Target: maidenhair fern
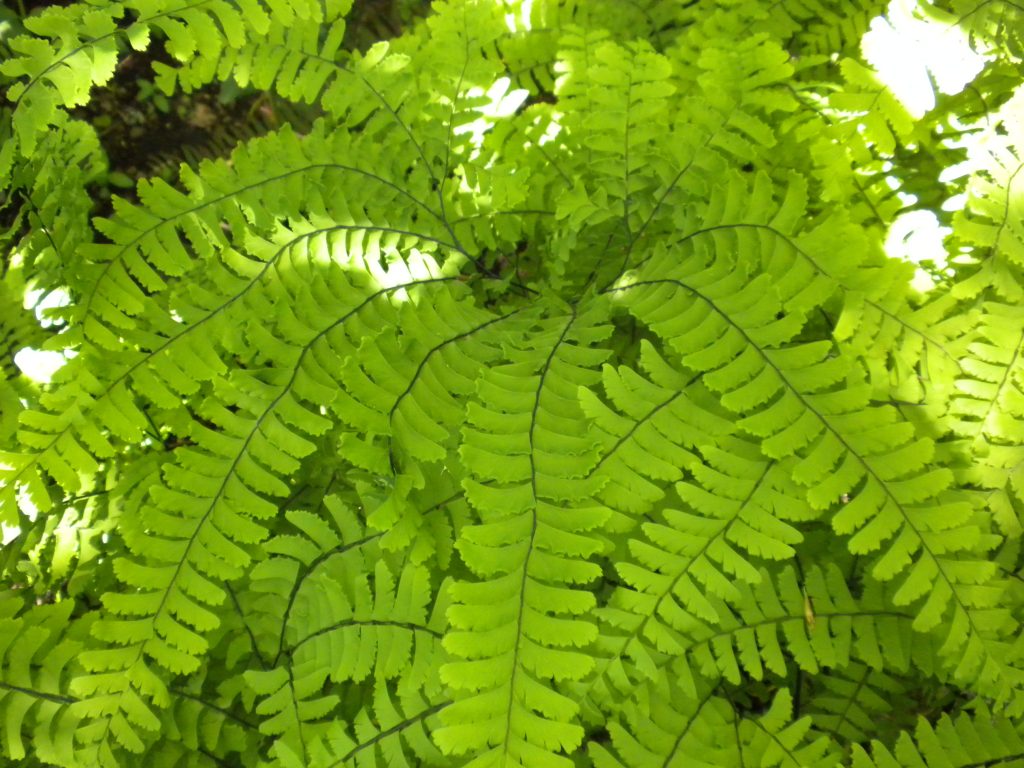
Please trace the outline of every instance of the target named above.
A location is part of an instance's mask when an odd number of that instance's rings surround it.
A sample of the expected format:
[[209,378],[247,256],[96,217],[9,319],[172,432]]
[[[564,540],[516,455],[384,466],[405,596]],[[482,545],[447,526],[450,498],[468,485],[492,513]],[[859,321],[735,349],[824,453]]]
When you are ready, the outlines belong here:
[[[1021,11],[1010,2],[925,1],[445,0],[396,39],[346,51],[348,0],[91,0],[32,13],[3,41],[0,194],[4,256],[0,278],[0,514],[4,529],[0,607],[0,744],[9,764],[77,766],[471,766],[475,768],[1016,765],[1024,759],[1024,670],[1020,538],[1024,529],[1024,247]],[[286,126],[166,180],[144,180],[95,218],[92,198],[108,174],[103,146],[80,110],[130,52],[162,47],[154,79],[167,94],[222,83],[267,90],[318,115],[312,126]],[[890,22],[980,62],[969,88],[940,87],[923,115],[913,112],[884,57],[860,43]],[[945,255],[910,250],[917,267],[885,252],[910,212],[929,212],[944,230]],[[42,384],[21,372],[31,349],[62,355],[63,367]]]

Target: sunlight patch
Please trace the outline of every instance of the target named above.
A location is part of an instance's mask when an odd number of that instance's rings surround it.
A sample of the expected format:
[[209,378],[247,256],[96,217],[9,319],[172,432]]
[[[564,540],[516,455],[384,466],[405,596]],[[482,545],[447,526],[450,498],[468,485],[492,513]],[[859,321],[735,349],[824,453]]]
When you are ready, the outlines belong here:
[[[951,232],[950,228],[941,226],[935,213],[925,210],[918,210],[901,215],[891,224],[884,247],[888,256],[919,265],[928,262],[941,271],[947,267],[947,254],[943,243],[946,236]],[[922,267],[918,266],[911,284],[917,291],[926,292],[935,287],[932,276]]]
[[940,93],[951,95],[961,92],[983,68],[987,58],[973,51],[965,34],[956,24],[915,18],[913,14],[917,6],[916,0],[893,0],[885,16],[875,17],[861,41],[865,58],[877,71],[880,81],[887,86],[913,117],[919,118],[935,107],[935,85]]
[[430,255],[414,248],[402,259],[397,259],[388,262],[386,271],[378,268],[371,264],[367,270],[382,289],[389,289],[391,300],[404,303],[410,299],[407,289],[390,290],[398,286],[409,284],[440,277],[442,273],[436,262]]
[[57,287],[47,293],[42,290],[31,290],[25,292],[24,307],[33,310],[41,326],[47,328],[56,325],[58,321],[54,320],[50,311],[70,304],[70,297],[66,290]]
[[[75,353],[70,350],[63,352],[37,349],[30,347],[25,347],[16,352],[13,359],[16,366],[27,378],[39,384],[48,384],[56,373]],[[52,310],[70,305],[70,298],[66,290],[59,288],[47,292],[41,289],[25,290],[23,304],[26,309],[33,311],[41,328],[51,328],[58,325],[62,322],[59,318],[55,319]]]
[[[28,493],[23,490],[17,494],[17,504],[19,509],[29,520],[33,522],[37,519],[39,512],[38,508],[31,499]],[[22,530],[20,526],[3,523],[0,526],[0,545],[8,545],[21,535]],[[8,469],[14,468],[0,463],[0,467]]]
[[[514,11],[507,12],[504,18],[506,26],[511,33],[531,31],[532,26],[531,21],[532,7],[535,0],[523,0],[519,7],[518,13]],[[506,3],[504,7],[508,7]]]
[[14,363],[26,377],[39,384],[49,384],[56,372],[67,363],[67,358],[60,352],[41,350],[27,347],[18,351],[14,356]]
[[538,141],[538,145],[542,146],[555,140],[561,132],[562,128],[560,121],[563,115],[558,112],[552,112],[550,116],[550,121],[547,126],[544,133]]
[[475,110],[482,116],[475,120],[455,128],[453,132],[457,135],[471,133],[471,141],[475,147],[480,148],[484,135],[498,119],[506,118],[514,114],[530,95],[526,89],[510,89],[511,81],[509,77],[502,77],[497,79],[486,92],[480,87],[471,88],[466,95],[470,98],[486,97],[488,102]]
[[0,532],[2,532],[2,540],[0,540],[0,544],[5,546],[17,539],[21,532],[21,529],[17,526],[12,526],[5,523],[0,524]]

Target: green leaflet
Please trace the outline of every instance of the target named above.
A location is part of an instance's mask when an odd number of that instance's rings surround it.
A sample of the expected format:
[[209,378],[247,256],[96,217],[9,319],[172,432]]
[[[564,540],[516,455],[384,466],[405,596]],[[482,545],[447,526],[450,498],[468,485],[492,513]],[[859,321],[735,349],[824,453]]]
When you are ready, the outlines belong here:
[[[256,766],[260,768],[605,768],[1012,765],[1020,760],[1024,691],[1021,590],[1024,261],[1020,10],[1007,3],[801,0],[684,3],[671,0],[438,0],[430,11],[395,2],[406,23],[397,37],[351,51],[350,0],[92,0],[30,14],[14,34],[1,30],[0,187],[0,513],[5,543],[0,560],[0,751],[24,766]],[[78,112],[130,54],[164,46],[154,77],[166,94],[222,84],[271,92],[308,116],[167,179],[145,179],[97,216],[97,185],[108,177],[104,135]],[[953,94],[935,62],[921,64],[944,89],[918,119],[860,49],[865,31],[888,26],[970,43],[983,62],[971,86]],[[947,262],[908,264],[885,253],[905,214],[925,212],[942,225]],[[67,361],[50,382],[33,382],[23,362],[34,348],[60,352]]]

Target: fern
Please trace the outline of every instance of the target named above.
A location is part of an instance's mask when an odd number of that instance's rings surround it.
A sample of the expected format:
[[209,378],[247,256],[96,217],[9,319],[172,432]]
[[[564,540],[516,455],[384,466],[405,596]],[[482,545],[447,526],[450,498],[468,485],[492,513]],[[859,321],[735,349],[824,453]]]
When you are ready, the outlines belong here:
[[899,676],[874,669],[864,664],[853,662],[840,672],[821,675],[814,680],[815,690],[808,704],[813,722],[820,730],[830,732],[838,739],[848,743],[857,743],[869,740],[872,733],[882,742],[891,742],[901,729],[910,730],[913,720],[904,712],[898,711],[893,704],[902,701],[907,694],[907,690]]
[[809,718],[792,721],[792,701],[788,691],[782,689],[765,713],[757,718],[741,717],[729,699],[707,694],[683,697],[673,691],[672,697],[660,698],[652,716],[631,711],[627,716],[628,727],[616,722],[609,728],[617,756],[600,746],[593,751],[594,764],[600,768],[631,766],[692,764],[696,765],[739,766],[750,764],[776,766],[834,766],[835,754],[829,754],[829,744],[826,738],[809,731]]
[[945,765],[960,766],[975,765],[979,760],[1010,765],[1019,761],[1022,747],[1020,734],[1011,722],[994,717],[983,709],[975,718],[965,712],[954,719],[944,714],[935,726],[923,719],[918,725],[913,736],[903,732],[892,750],[877,741],[872,745],[871,756],[861,747],[854,748],[852,764],[858,768],[873,766],[926,765]]
[[6,756],[15,762],[24,759],[29,752],[48,762],[62,763],[71,759],[74,752],[74,733],[80,718],[73,706],[75,700],[67,695],[69,669],[83,645],[82,627],[65,635],[63,631],[69,619],[72,605],[69,601],[58,605],[25,608],[17,598],[4,600],[4,633],[5,642],[0,687],[5,715],[4,744]]
[[[646,0],[446,0],[394,38],[350,51],[349,0],[93,1],[31,13],[4,42],[0,204],[0,516],[7,541],[0,559],[0,744],[8,761],[31,766],[469,766],[473,768],[970,765],[1020,760],[1024,651],[1020,635],[1022,255],[1018,189],[1022,156],[1019,10],[1006,3],[734,2],[707,5]],[[180,167],[175,180],[139,179],[133,197],[94,217],[93,190],[106,179],[105,150],[78,108],[107,83],[124,55],[163,45],[156,82],[168,95],[226,82],[268,91],[318,117],[240,142],[227,156]],[[970,90],[940,96],[920,120],[859,49],[865,30],[912,19],[968,41],[985,61]],[[950,257],[923,292],[912,267],[885,255],[887,232],[909,208],[939,208]],[[49,383],[22,373],[25,351],[60,352],[65,362]]]

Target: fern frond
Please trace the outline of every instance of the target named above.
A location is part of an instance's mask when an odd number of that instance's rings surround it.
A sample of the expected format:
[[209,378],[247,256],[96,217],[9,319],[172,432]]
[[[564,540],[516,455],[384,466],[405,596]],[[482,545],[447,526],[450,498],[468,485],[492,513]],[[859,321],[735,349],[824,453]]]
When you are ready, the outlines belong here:
[[1019,763],[1024,753],[1024,737],[1017,722],[991,713],[985,705],[980,704],[976,713],[959,713],[954,718],[944,713],[934,725],[923,718],[919,720],[913,736],[904,730],[893,747],[876,740],[872,741],[870,757],[865,749],[857,745],[853,746],[851,768],[899,768],[903,766],[948,766],[952,768],[965,768],[982,764],[1014,766]]
[[742,718],[738,725],[738,741],[741,746],[740,765],[778,766],[782,768],[798,768],[818,766],[823,768],[836,765],[837,751],[827,735],[815,731],[812,719],[806,716],[794,720],[793,696],[784,688],[778,691],[766,712],[756,718],[748,717]]
[[[764,577],[755,562],[790,559],[802,535],[786,521],[808,519],[806,507],[786,468],[762,458],[754,445],[733,439],[700,449],[705,461],[691,466],[692,479],[676,484],[677,495],[687,504],[686,511],[668,508],[659,511],[656,522],[642,523],[643,536],[628,540],[629,556],[615,565],[624,585],[615,589],[606,605],[594,610],[602,624],[596,675],[578,691],[584,701],[614,706],[618,695],[629,694],[636,684],[656,680],[668,660],[685,652],[686,639],[698,627],[716,627],[729,618],[725,603],[753,599],[743,585],[759,585]],[[774,671],[781,674],[784,668],[778,664]]]
[[40,150],[32,157],[19,163],[3,180],[6,203],[17,210],[10,229],[0,240],[15,238],[27,227],[27,232],[14,243],[22,254],[23,269],[32,271],[40,286],[51,290],[74,284],[76,272],[74,260],[70,258],[83,244],[90,243],[94,237],[89,218],[95,201],[86,186],[102,179],[106,164],[96,130],[89,124],[61,114],[57,116],[59,126],[40,138]]
[[[905,291],[898,287],[906,285],[904,269],[870,269],[871,282],[864,285],[868,292],[856,288],[848,292],[841,311],[833,329],[833,336],[845,350],[863,360],[875,399],[900,401],[910,403],[934,403],[938,409],[951,394],[949,381],[960,373],[965,339],[973,325],[973,319],[952,312],[955,302],[945,295],[916,308],[907,307]],[[878,289],[887,283],[894,289],[883,293]]]
[[1022,532],[1019,502],[1024,492],[1024,475],[1021,470],[1024,454],[1020,444],[1024,436],[1024,365],[1020,358],[1024,337],[1019,330],[1024,319],[1019,307],[988,301],[983,307],[975,339],[968,347],[968,356],[961,362],[966,376],[956,382],[956,393],[950,403],[948,415],[951,429],[968,441],[972,462],[961,472],[970,483],[989,491],[988,501],[995,521],[1006,535],[1016,537]]
[[[638,43],[627,48],[581,32],[564,38],[558,69],[562,73],[556,86],[561,101],[580,115],[589,114],[592,118],[572,126],[576,145],[587,154],[587,163],[594,168],[607,202],[602,204],[617,211],[627,234],[640,226],[649,211],[637,210],[634,197],[648,199],[642,192],[649,189],[656,177],[657,169],[652,167],[663,136],[656,128],[664,119],[676,88],[670,83],[671,63],[648,46]],[[571,220],[577,226],[585,220],[578,211]],[[595,225],[605,213],[600,211],[590,222]]]
[[186,687],[169,688],[171,703],[168,709],[161,713],[164,731],[172,742],[180,745],[180,752],[177,757],[178,764],[185,765],[190,755],[194,759],[197,754],[206,755],[215,765],[217,760],[235,754],[251,761],[255,756],[257,726],[245,717],[235,712],[226,698],[202,691],[201,681],[197,680]]
[[1024,9],[1014,2],[1001,2],[989,3],[976,0],[953,0],[939,4],[933,0],[924,0],[919,4],[924,13],[945,23],[953,24],[965,30],[974,49],[1005,59],[1016,65],[1024,58],[1024,35],[1021,31],[1024,20]]
[[239,607],[245,617],[251,638],[238,638],[246,653],[254,652],[264,658],[277,659],[286,651],[285,636],[296,596],[321,568],[330,567],[335,559],[341,560],[340,573],[366,574],[371,571],[375,551],[372,546],[383,534],[370,532],[352,508],[328,489],[319,514],[301,509],[289,509],[283,514],[290,526],[279,531],[262,545],[269,557],[259,562],[251,573],[249,589],[239,596]]
[[16,55],[3,64],[0,73],[21,79],[9,88],[7,97],[15,103],[12,117],[17,142],[5,143],[0,170],[7,172],[17,157],[30,158],[36,153],[39,140],[49,127],[60,124],[60,110],[85,104],[92,86],[105,84],[114,74],[120,44],[125,41],[135,50],[146,50],[154,31],[164,36],[169,55],[184,63],[197,57],[214,63],[222,50],[243,46],[248,38],[265,35],[272,26],[285,29],[297,23],[316,21],[321,15],[321,4],[310,0],[286,4],[271,1],[245,0],[236,6],[224,1],[176,3],[165,0],[126,0],[122,2],[74,5],[69,8],[49,8],[44,13],[25,19],[25,28],[34,35],[17,36],[9,42]]
[[104,84],[113,76],[117,57],[116,38],[119,20],[125,9],[121,4],[97,8],[84,5],[75,5],[70,8],[49,8],[45,13],[25,19],[24,27],[33,34],[14,37],[9,44],[16,55],[0,65],[0,74],[25,80],[11,84],[6,97],[15,103],[11,117],[16,141],[5,142],[3,154],[0,158],[0,173],[6,177],[17,160],[34,156],[42,136],[52,126],[60,126],[63,121],[58,109],[86,104],[91,86]]
[[[771,275],[784,311],[812,317],[823,315],[831,326],[832,337],[864,364],[876,400],[905,399],[913,403],[928,397],[940,402],[948,395],[948,377],[957,370],[965,324],[961,318],[946,319],[954,302],[940,299],[914,310],[908,306],[910,267],[872,251],[862,229],[854,225],[843,215],[800,221],[808,212],[807,182],[800,176],[789,174],[782,194],[766,174],[757,173],[750,184],[740,174],[732,173],[715,185],[703,210],[678,222],[689,234],[676,240],[676,245],[694,257],[694,265],[712,262],[733,248],[761,261],[760,273]],[[841,308],[835,321],[828,316],[836,304]]]
[[[362,680],[375,668],[377,676],[390,680],[399,658],[407,663],[414,648],[418,662],[428,662],[434,650],[431,638],[443,631],[443,591],[429,599],[430,586],[423,580],[422,564],[400,564],[398,593],[379,549],[387,543],[388,531],[373,532],[338,496],[324,498],[324,511],[318,514],[296,508],[285,513],[292,528],[273,537],[262,546],[271,556],[257,563],[251,570],[249,591],[239,598],[256,647],[239,637],[246,649],[275,660],[305,645],[302,656],[320,656],[326,641],[329,655],[342,652],[338,642],[345,640],[347,648],[329,673],[340,680]],[[431,518],[458,517],[459,494],[418,511],[427,526]],[[343,610],[347,618],[332,630],[328,617],[340,615],[335,609]],[[387,627],[410,631],[408,637],[392,637]],[[420,550],[414,542],[406,545],[414,563]],[[360,634],[365,632],[366,646],[358,646]],[[423,664],[416,663],[416,675],[422,674]],[[429,603],[431,614],[429,622],[424,611]],[[346,607],[338,608],[333,601],[340,600]],[[349,629],[354,638],[344,640]],[[384,568],[375,579],[375,568]],[[374,668],[375,660],[386,667]],[[374,598],[370,590],[380,590]]]
[[458,763],[452,758],[443,756],[430,739],[430,730],[435,726],[440,713],[450,704],[446,700],[434,703],[420,691],[413,689],[399,690],[397,697],[383,681],[377,681],[373,688],[372,703],[362,706],[347,724],[334,723],[327,736],[311,743],[305,762],[296,753],[279,748],[276,755],[280,768],[338,768],[386,765],[401,768],[424,766],[447,768]]
[[[101,226],[113,243],[92,246],[87,254],[96,265],[79,310],[86,337],[103,346],[121,346],[116,337],[132,329],[136,317],[167,309],[157,307],[152,296],[168,290],[167,279],[194,272],[197,265],[191,254],[195,251],[206,270],[217,267],[216,260],[222,260],[229,271],[240,271],[230,250],[245,250],[244,238],[232,248],[221,224],[225,221],[239,234],[247,229],[246,218],[251,218],[264,235],[272,233],[275,219],[331,212],[340,232],[347,223],[356,232],[362,222],[370,232],[385,232],[389,227],[372,225],[367,219],[387,208],[390,219],[403,219],[424,213],[437,218],[415,193],[398,186],[381,173],[381,151],[370,146],[354,146],[350,134],[330,131],[321,125],[301,139],[287,128],[238,148],[230,160],[205,163],[198,173],[182,167],[183,193],[159,181],[139,185],[140,206],[116,204],[114,217]],[[338,178],[358,180],[361,190],[337,201],[306,200],[299,190],[331,187]],[[366,162],[352,165],[338,160],[358,155]]]
[[789,57],[779,41],[764,34],[755,34],[738,18],[725,19],[721,14],[702,17],[677,44],[671,52],[674,65],[683,71],[699,90],[679,114],[688,113],[696,123],[687,130],[682,122],[674,122],[674,130],[682,140],[671,152],[680,168],[659,198],[675,188],[701,199],[716,186],[721,160],[738,167],[757,161],[779,143],[773,125],[797,106],[786,84],[793,72]]
[[786,768],[826,768],[836,765],[836,755],[828,738],[813,731],[810,717],[792,721],[792,696],[784,689],[779,692],[766,712],[757,718],[740,717],[728,700],[702,690],[696,695],[680,693],[678,688],[670,684],[668,692],[652,698],[649,710],[631,706],[621,720],[612,722],[609,727],[614,751],[592,742],[589,749],[595,768],[646,768],[650,766],[686,765],[737,768],[748,765],[775,766]]
[[0,713],[3,723],[0,733],[0,743],[7,758],[20,763],[30,756],[46,762],[67,765],[74,764],[77,748],[72,735],[82,715],[68,691],[68,683],[75,667],[75,659],[83,648],[84,626],[75,624],[69,629],[74,604],[70,600],[51,605],[22,608],[21,600],[7,594],[0,605],[3,617],[0,621]]
[[[1024,384],[1020,369],[1024,235],[1020,227],[1021,75],[1012,3],[802,0],[701,2],[670,0],[442,0],[398,37],[351,52],[350,0],[78,0],[65,9],[35,10],[16,34],[0,10],[0,79],[10,98],[0,115],[0,463],[0,663],[0,746],[10,762],[105,768],[255,765],[267,768],[574,768],[884,766],[1020,762],[1024,690],[1021,557]],[[193,93],[218,83],[270,92],[287,127],[181,171],[174,182],[144,180],[106,216],[103,147],[83,105],[127,52],[151,48],[160,89]],[[872,68],[871,43],[926,15],[971,35],[983,71],[962,95],[942,94],[924,116]],[[914,266],[889,257],[882,244],[910,192],[952,228],[951,256],[930,293],[913,288]],[[18,376],[12,355],[39,346],[61,352],[68,363],[45,385]],[[67,295],[67,305],[38,320],[26,297]],[[395,15],[419,0],[386,0]]]
[[[373,737],[366,735],[371,722],[363,713],[356,718],[356,731],[361,742],[352,740],[347,729],[329,722],[344,705],[339,685],[369,681],[379,708],[390,701],[386,681],[395,680],[403,697],[437,690],[436,675],[441,635],[446,625],[444,599],[433,600],[427,574],[422,566],[404,565],[396,582],[377,547],[382,535],[369,533],[358,518],[336,497],[327,497],[328,519],[310,512],[293,509],[286,514],[298,533],[275,536],[263,546],[275,555],[253,567],[249,614],[257,636],[270,639],[263,652],[275,661],[273,669],[251,669],[244,674],[253,691],[262,696],[255,713],[264,717],[259,728],[276,739],[272,751],[282,765],[341,765],[380,742],[421,721],[427,714],[394,728],[389,716],[402,720],[390,704],[376,714],[385,722]],[[424,737],[412,738],[415,731],[403,735],[422,750]]]
[[[869,406],[869,392],[852,363],[832,354],[830,342],[792,343],[802,320],[798,315],[786,313],[772,296],[769,275],[746,282],[741,269],[712,253],[705,264],[693,259],[680,268],[663,253],[657,272],[680,277],[643,280],[656,259],[649,260],[627,286],[615,289],[632,313],[673,347],[685,367],[703,373],[704,383],[719,394],[723,405],[741,415],[740,428],[761,439],[761,450],[770,457],[800,456],[793,477],[807,488],[807,499],[815,509],[828,509],[845,493],[853,499],[834,514],[831,525],[840,534],[853,534],[849,550],[860,555],[884,547],[870,570],[875,578],[886,580],[906,574],[893,598],[897,605],[919,604],[915,626],[922,631],[944,626],[947,630],[944,652],[962,676],[982,668],[989,684],[998,686],[1004,699],[1016,697],[1022,674],[1009,664],[1000,636],[1012,631],[1013,621],[998,605],[998,590],[976,589],[992,575],[992,565],[976,557],[992,544],[973,523],[971,505],[960,495],[947,491],[953,480],[952,472],[929,465],[934,445],[889,408]],[[960,659],[953,655],[965,646],[970,651]],[[954,620],[944,624],[944,617],[951,608]]]
[[725,699],[713,695],[713,690],[704,687],[695,697],[675,686],[669,685],[665,692],[652,697],[651,707],[642,707],[629,703],[622,719],[610,722],[608,728],[614,751],[592,741],[588,746],[588,752],[596,768],[638,768],[642,766],[680,764],[707,764],[709,756],[714,764],[724,764],[730,739],[733,735],[732,709]]
[[[446,180],[472,148],[473,133],[465,130],[485,101],[481,96],[500,74],[500,66],[489,57],[478,54],[507,31],[497,8],[487,3],[469,3],[451,7],[447,13],[433,17],[431,35],[376,44],[363,54],[340,51],[350,2],[330,3],[323,14],[318,10],[315,24],[270,28],[266,34],[234,49],[224,49],[174,69],[162,68],[160,75],[163,86],[170,91],[179,81],[187,87],[209,81],[211,71],[235,78],[239,83],[274,89],[283,98],[316,104],[327,113],[329,124],[349,128],[376,151],[380,175],[402,180],[402,187],[424,187],[428,192],[419,197],[439,201],[438,215],[450,235],[454,237],[446,209],[451,192]],[[431,77],[407,69],[413,54],[432,58]],[[383,155],[377,143],[383,134],[402,150]]]
[[691,469],[700,459],[692,450],[699,446],[711,446],[731,430],[731,426],[721,415],[703,407],[701,393],[667,364],[649,342],[641,341],[640,363],[649,379],[628,367],[604,366],[602,380],[608,404],[588,389],[580,389],[581,405],[601,441],[601,458],[593,473],[605,480],[598,497],[612,509],[637,516],[649,513],[655,504],[664,497],[666,484],[682,479],[684,470]]
[[849,148],[852,158],[859,163],[869,162],[875,150],[883,156],[892,156],[898,144],[906,144],[913,134],[915,126],[914,119],[890,89],[879,82],[876,72],[867,65],[849,57],[840,63],[846,87],[830,96],[828,105],[841,117],[835,128],[835,139]]
[[894,736],[899,729],[912,725],[912,715],[894,706],[894,702],[904,701],[909,687],[908,682],[887,670],[880,670],[854,660],[844,669],[822,670],[823,674],[816,676],[812,685],[813,693],[806,705],[806,710],[819,730],[832,734],[834,738],[844,743],[860,743],[869,741],[875,735],[889,733]]
[[[351,201],[334,201],[329,222],[307,224],[303,232],[279,231],[273,243],[254,238],[232,247],[221,229],[222,216],[242,230],[245,216],[256,216],[261,225],[271,229],[276,216],[300,217],[300,211],[289,200],[302,199],[295,192],[314,179],[339,173],[369,180],[370,198],[383,194],[380,202],[404,199],[418,212],[424,205],[368,169],[335,162],[337,154],[351,151],[341,134],[308,136],[302,143],[288,130],[236,153],[231,163],[208,164],[200,175],[184,174],[192,195],[181,195],[162,183],[140,189],[145,208],[122,207],[107,232],[118,245],[93,246],[92,252],[103,263],[76,314],[88,341],[117,348],[136,345],[144,351],[133,351],[114,372],[92,367],[100,349],[87,347],[62,373],[67,387],[42,399],[40,411],[25,415],[21,439],[38,452],[14,458],[7,482],[28,487],[39,509],[50,508],[40,469],[54,477],[66,489],[75,493],[95,475],[99,462],[114,450],[102,427],[124,442],[137,443],[148,426],[143,403],[148,400],[161,409],[180,409],[180,398],[221,375],[230,328],[243,317],[255,295],[272,285],[292,250],[308,242],[318,248],[342,247],[356,258],[374,258],[408,235],[410,246],[420,239],[402,228],[355,222],[347,205],[373,214],[372,207]],[[207,277],[191,296],[177,296],[168,308],[160,296],[169,286],[161,275],[178,275],[195,270],[190,251],[198,248]]]
[[[15,362],[15,356],[26,347],[39,348],[47,336],[32,312],[24,308],[24,286],[16,273],[11,271],[0,284],[0,402],[4,403],[0,415],[0,444],[7,444],[15,434],[18,412],[25,407],[19,402],[19,395],[25,396],[20,385],[21,371]],[[8,523],[14,524],[15,520],[7,518]]]
[[321,571],[316,578],[307,580],[294,599],[289,616],[294,622],[286,628],[286,655],[295,671],[309,667],[318,675],[326,675],[336,682],[348,680],[360,681],[372,674],[377,681],[400,678],[408,685],[419,688],[434,665],[444,625],[443,611],[428,618],[427,611],[432,596],[425,568],[407,565],[396,582],[383,560],[378,562],[371,574],[372,590],[366,576],[330,570],[338,576],[349,576],[349,581],[341,581]]
[[798,50],[819,54],[830,54],[835,51],[841,54],[854,54],[858,52],[863,37],[873,19],[883,14],[889,5],[888,0],[857,0],[853,3],[841,2],[834,0],[783,0],[768,12],[757,3],[758,26],[768,28],[776,36],[787,41]]
[[288,665],[266,670],[247,670],[244,675],[247,686],[259,699],[255,712],[261,719],[259,727],[261,733],[274,739],[271,750],[279,754],[283,753],[301,756],[302,764],[307,764],[306,744],[327,734],[331,728],[330,716],[339,703],[339,697],[334,693],[322,694],[323,681],[318,675],[310,676]]
[[594,320],[601,315],[592,307],[589,313],[530,318],[534,331],[510,355],[515,362],[486,369],[477,387],[478,400],[469,407],[461,454],[469,475],[463,482],[467,499],[479,515],[480,523],[463,527],[457,546],[463,559],[478,580],[454,583],[445,648],[457,659],[442,667],[442,680],[458,692],[457,700],[441,714],[444,726],[433,735],[445,753],[478,752],[478,765],[563,766],[570,762],[558,753],[571,753],[582,740],[575,702],[555,689],[551,681],[579,680],[589,672],[593,661],[581,649],[594,640],[594,626],[579,617],[593,606],[593,595],[579,587],[597,578],[601,570],[589,560],[602,546],[589,532],[601,525],[609,513],[592,499],[600,484],[588,477],[596,462],[596,448],[583,423],[570,417],[578,413],[577,388],[594,384],[598,376],[593,370],[607,353],[590,345],[605,338],[611,328]]
[[467,297],[460,301],[446,293],[420,303],[406,302],[396,323],[415,316],[410,332],[400,339],[384,336],[367,342],[359,359],[351,359],[341,373],[345,387],[338,405],[339,412],[357,432],[387,437],[386,454],[397,468],[442,461],[448,457],[452,440],[465,418],[464,408],[457,399],[474,393],[478,369],[497,359],[503,321],[516,316],[517,310],[499,317],[480,310]]
[[[97,624],[96,636],[116,647],[83,656],[83,664],[96,674],[75,681],[81,693],[94,697],[94,714],[120,719],[123,708],[130,708],[136,725],[156,727],[153,715],[135,691],[142,692],[158,706],[166,706],[166,689],[146,660],[151,659],[171,673],[193,672],[208,647],[203,635],[220,624],[211,609],[225,600],[217,581],[238,578],[252,560],[246,548],[265,538],[265,529],[258,521],[272,516],[277,507],[260,495],[286,496],[288,486],[280,479],[294,473],[316,445],[309,438],[321,434],[330,423],[317,410],[332,374],[325,373],[318,355],[339,360],[355,351],[346,333],[346,322],[366,322],[365,313],[390,312],[390,295],[419,281],[367,292],[337,268],[323,281],[272,284],[280,300],[292,301],[289,290],[297,291],[308,314],[284,317],[275,333],[259,322],[249,325],[250,335],[282,367],[237,374],[218,387],[218,400],[209,403],[205,413],[212,427],[193,422],[192,435],[197,445],[177,452],[177,462],[165,467],[162,485],[150,490],[150,501],[139,521],[125,521],[125,537],[136,558],[118,561],[118,577],[137,592],[130,594],[109,594],[104,603],[113,616]],[[142,749],[142,742],[130,727],[117,738],[128,748]],[[294,269],[311,269],[317,261],[308,253],[295,255]]]
[[454,544],[462,527],[472,516],[454,474],[437,465],[425,468],[423,475],[423,488],[411,487],[408,474],[392,484],[362,480],[357,482],[359,500],[367,514],[367,520],[372,527],[380,531],[380,545],[384,550],[394,552],[408,552],[409,561],[420,564],[436,563],[450,568],[454,554]]
[[333,64],[346,30],[345,17],[351,9],[351,0],[327,3],[304,2],[285,4],[268,2],[266,9],[250,2],[244,22],[252,28],[247,34],[241,25],[229,27],[232,33],[226,45],[202,45],[189,57],[175,56],[176,64],[154,63],[155,84],[169,95],[179,87],[188,92],[209,82],[219,72],[223,78],[230,72],[241,87],[252,85],[261,90],[268,90],[275,80],[280,80],[277,89],[282,97],[297,102],[314,102],[333,72]]
[[[979,144],[974,161],[979,167],[968,182],[966,206],[955,215],[953,222],[954,237],[977,266],[962,276],[952,288],[953,296],[960,298],[973,298],[988,290],[1001,300],[1013,303],[1021,300],[1024,295],[1021,271],[1024,267],[1024,227],[1021,223],[1021,204],[1019,191],[1024,183],[1024,162],[1020,132],[1015,125],[1024,107],[1024,97],[1010,99],[997,117],[996,129],[986,132],[985,141]],[[1010,136],[1001,136],[998,128],[1004,125],[1014,126]]]
[[[737,685],[743,673],[762,680],[766,674],[786,675],[787,653],[802,670],[815,673],[822,667],[846,667],[854,657],[877,669],[890,663],[898,669],[908,663],[914,650],[911,640],[910,614],[889,609],[878,589],[854,600],[837,568],[808,570],[802,586],[793,570],[786,567],[776,579],[763,577],[757,586],[739,585],[740,598],[732,600],[732,608],[711,597],[719,621],[707,622],[695,617],[672,626],[676,661],[671,665],[685,689],[692,691],[697,672],[713,680],[720,676]],[[784,655],[780,638],[784,640],[787,651]]]

